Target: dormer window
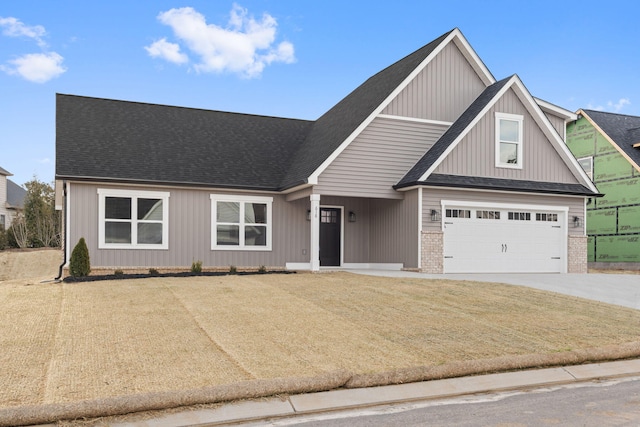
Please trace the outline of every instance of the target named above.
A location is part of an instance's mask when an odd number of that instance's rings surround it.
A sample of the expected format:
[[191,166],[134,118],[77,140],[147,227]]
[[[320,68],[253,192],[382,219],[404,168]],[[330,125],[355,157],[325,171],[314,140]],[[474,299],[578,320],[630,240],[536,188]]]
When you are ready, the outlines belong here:
[[496,167],[507,168],[513,168],[522,169],[522,152],[523,116],[503,113],[496,113]]

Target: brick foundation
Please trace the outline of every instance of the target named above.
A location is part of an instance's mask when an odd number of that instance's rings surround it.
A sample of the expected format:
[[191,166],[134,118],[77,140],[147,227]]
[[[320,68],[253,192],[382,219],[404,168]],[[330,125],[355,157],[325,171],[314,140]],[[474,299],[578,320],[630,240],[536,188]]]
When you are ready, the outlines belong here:
[[437,274],[442,274],[444,270],[443,259],[443,246],[444,242],[443,238],[444,234],[442,231],[422,231],[421,237],[422,241],[421,267],[420,271],[424,273]]
[[587,253],[587,236],[570,236],[568,238],[568,273],[586,274],[588,272]]

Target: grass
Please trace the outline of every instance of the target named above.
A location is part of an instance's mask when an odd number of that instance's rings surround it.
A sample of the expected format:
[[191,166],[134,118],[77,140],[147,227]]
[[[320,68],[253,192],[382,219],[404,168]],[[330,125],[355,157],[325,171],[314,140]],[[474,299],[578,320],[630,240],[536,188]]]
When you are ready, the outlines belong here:
[[420,366],[432,366],[506,356],[556,353],[639,341],[640,311],[515,286],[472,282],[369,277],[344,273],[168,278],[29,285],[0,281],[0,349],[0,407],[69,402],[90,399],[231,384],[246,380],[310,376],[344,369],[355,374],[372,374]]

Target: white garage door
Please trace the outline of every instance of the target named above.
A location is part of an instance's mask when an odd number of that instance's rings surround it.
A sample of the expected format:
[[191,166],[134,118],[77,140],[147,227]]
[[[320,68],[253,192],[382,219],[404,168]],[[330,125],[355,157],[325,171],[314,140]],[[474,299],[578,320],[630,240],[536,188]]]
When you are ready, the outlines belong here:
[[444,273],[506,273],[551,272],[556,273],[565,271],[566,261],[566,227],[565,212],[546,209],[529,209],[483,208],[459,206],[444,206]]

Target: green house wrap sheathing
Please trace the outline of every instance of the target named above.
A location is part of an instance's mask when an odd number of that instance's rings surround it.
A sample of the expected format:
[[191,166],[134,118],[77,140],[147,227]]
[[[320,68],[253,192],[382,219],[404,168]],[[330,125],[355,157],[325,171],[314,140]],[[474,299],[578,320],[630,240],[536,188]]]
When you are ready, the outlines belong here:
[[609,140],[584,117],[567,126],[567,145],[577,159],[593,157],[593,180],[600,193],[605,197],[591,199],[587,206],[588,262],[629,262],[640,263],[640,174]]

